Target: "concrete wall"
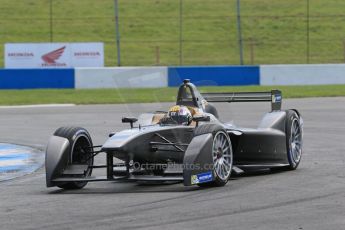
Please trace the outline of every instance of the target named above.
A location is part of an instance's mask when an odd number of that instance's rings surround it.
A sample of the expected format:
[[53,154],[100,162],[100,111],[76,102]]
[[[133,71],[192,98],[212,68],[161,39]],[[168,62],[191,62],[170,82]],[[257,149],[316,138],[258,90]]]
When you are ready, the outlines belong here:
[[165,87],[168,85],[167,72],[167,67],[116,67],[112,68],[75,68],[75,87],[80,89],[84,88],[146,88]]
[[192,82],[198,86],[211,85],[223,86],[228,85],[311,85],[334,84],[345,84],[345,64],[327,64],[325,65],[273,65],[251,66],[205,66],[183,67],[124,67],[102,68],[49,69],[0,69],[0,89],[24,89],[47,88],[77,88],[81,89],[96,88],[147,88],[177,86],[181,84],[183,79],[189,78]]
[[259,66],[197,66],[193,67],[168,67],[168,86],[176,86],[180,85],[183,79],[190,79],[195,85],[200,86],[212,85],[216,86],[233,85],[258,85],[260,77],[259,72]]
[[44,69],[46,70],[38,69],[0,69],[0,89],[26,89],[49,88],[74,88],[74,69]]
[[313,85],[336,84],[345,84],[345,64],[325,64],[315,65],[312,64],[308,65],[260,65],[260,85]]

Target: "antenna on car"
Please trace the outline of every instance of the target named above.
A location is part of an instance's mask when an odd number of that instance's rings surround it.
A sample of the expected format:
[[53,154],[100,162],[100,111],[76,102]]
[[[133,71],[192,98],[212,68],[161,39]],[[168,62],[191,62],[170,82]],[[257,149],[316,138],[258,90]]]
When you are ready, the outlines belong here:
[[184,79],[183,82],[185,84],[190,83],[190,79]]

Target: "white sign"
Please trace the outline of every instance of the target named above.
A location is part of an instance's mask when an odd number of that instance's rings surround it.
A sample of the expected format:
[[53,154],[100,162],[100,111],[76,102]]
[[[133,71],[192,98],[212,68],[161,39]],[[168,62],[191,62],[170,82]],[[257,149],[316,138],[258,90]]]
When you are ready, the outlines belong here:
[[103,43],[7,43],[5,46],[5,68],[60,68],[83,67],[104,67],[104,47]]

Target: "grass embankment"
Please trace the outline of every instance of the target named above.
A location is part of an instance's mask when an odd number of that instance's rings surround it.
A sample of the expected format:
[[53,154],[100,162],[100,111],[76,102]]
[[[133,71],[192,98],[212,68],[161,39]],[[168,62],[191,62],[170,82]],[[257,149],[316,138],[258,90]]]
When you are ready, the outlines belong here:
[[[85,104],[104,104],[127,103],[138,103],[161,102],[171,102],[176,100],[177,88],[157,88],[153,89],[91,89],[85,90],[63,89],[55,90],[51,89],[47,90],[0,90],[0,105],[16,105],[39,104],[64,103]],[[267,86],[255,86],[233,87],[199,87],[201,92],[227,92],[250,91],[268,91],[274,88],[282,90],[283,98],[321,97],[345,96],[345,85],[327,85],[325,86],[279,86],[275,87]]]
[[[122,66],[157,65],[156,50],[159,46],[160,65],[180,65],[180,38],[182,38],[182,65],[226,65],[239,63],[239,53],[236,22],[236,0],[182,0],[182,27],[180,31],[180,0],[119,0],[119,17],[121,40],[121,48]],[[307,63],[307,34],[309,38],[310,63],[335,63],[344,62],[344,38],[345,25],[344,16],[345,0],[314,0],[310,1],[309,35],[307,32],[307,1],[295,0],[274,1],[270,0],[241,0],[241,13],[244,48],[244,64],[303,63]],[[11,42],[50,42],[52,37],[52,42],[105,42],[105,60],[106,66],[113,66],[117,64],[115,34],[114,11],[114,0],[63,0],[58,1],[38,0],[0,0],[0,54],[3,54],[3,44]],[[3,55],[0,55],[0,67],[3,66]],[[50,21],[52,11],[52,25]]]

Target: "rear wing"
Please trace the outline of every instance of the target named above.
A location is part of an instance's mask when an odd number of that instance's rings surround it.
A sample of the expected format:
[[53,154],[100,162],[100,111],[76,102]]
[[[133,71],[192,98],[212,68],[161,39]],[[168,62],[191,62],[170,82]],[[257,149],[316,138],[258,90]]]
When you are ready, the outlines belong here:
[[211,102],[227,102],[231,103],[232,102],[271,102],[271,105],[272,111],[277,111],[281,110],[282,96],[282,94],[280,90],[273,90],[269,92],[244,92],[222,93],[203,93],[202,95],[206,101]]

